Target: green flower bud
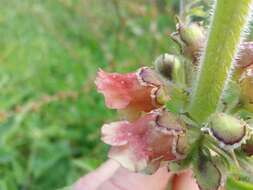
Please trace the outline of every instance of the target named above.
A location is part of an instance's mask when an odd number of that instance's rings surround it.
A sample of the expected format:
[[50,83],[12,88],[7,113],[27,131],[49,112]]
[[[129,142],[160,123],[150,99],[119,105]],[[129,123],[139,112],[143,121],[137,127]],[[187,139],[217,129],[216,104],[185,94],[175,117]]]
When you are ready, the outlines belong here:
[[184,66],[180,61],[177,56],[169,54],[166,53],[161,55],[155,60],[154,64],[157,71],[165,78],[171,81],[178,83],[184,83],[185,79]]
[[202,129],[207,130],[212,137],[219,142],[219,145],[223,148],[227,149],[232,150],[241,146],[242,143],[245,143],[249,136],[249,132],[248,125],[247,123],[234,117],[224,113],[216,113],[211,116],[207,127],[206,127]]
[[196,61],[199,56],[200,51],[204,44],[205,39],[204,30],[199,24],[195,23],[191,23],[186,25],[179,21],[177,28],[181,40],[184,44],[184,48],[183,46],[184,53],[195,61]]

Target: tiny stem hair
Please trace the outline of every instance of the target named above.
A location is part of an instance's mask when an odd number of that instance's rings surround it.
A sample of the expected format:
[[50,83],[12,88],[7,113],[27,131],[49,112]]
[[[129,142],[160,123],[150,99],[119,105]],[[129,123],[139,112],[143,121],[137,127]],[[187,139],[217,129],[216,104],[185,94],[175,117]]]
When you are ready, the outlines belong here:
[[216,111],[221,97],[231,72],[233,65],[233,61],[239,49],[239,45],[242,40],[249,20],[252,0],[217,0],[216,3],[211,25],[209,29],[209,36],[200,62],[200,66],[191,96],[191,100],[189,108],[189,112],[192,117],[199,122],[203,122],[207,119],[209,115]]

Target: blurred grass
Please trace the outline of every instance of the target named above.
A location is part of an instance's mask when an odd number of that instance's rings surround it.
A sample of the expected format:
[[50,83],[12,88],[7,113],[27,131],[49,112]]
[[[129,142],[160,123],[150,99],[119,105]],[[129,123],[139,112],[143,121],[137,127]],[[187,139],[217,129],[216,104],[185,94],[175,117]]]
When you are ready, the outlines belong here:
[[99,67],[107,70],[125,72],[132,71],[142,65],[150,65],[155,57],[161,53],[175,51],[176,48],[167,37],[168,33],[174,30],[174,15],[178,4],[176,0],[155,1],[141,0],[135,1],[112,0],[0,0],[0,94],[0,190],[49,190],[63,187],[72,183],[82,175],[92,170],[105,160],[108,147],[99,140],[100,131],[99,129],[102,124],[116,119],[115,111],[105,109],[103,97],[97,93],[93,83],[96,72]]

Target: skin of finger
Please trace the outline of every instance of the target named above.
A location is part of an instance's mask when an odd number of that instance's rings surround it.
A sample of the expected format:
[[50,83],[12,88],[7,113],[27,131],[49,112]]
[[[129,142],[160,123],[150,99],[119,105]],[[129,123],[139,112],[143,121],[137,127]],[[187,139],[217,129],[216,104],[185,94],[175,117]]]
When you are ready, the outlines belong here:
[[172,174],[168,172],[166,168],[162,168],[157,171],[154,175],[144,175],[130,172],[127,170],[123,168],[119,168],[112,177],[99,186],[98,190],[150,190],[165,190],[167,187],[168,183],[172,177]]
[[97,190],[99,186],[113,176],[116,171],[120,168],[120,166],[116,161],[112,160],[109,160],[101,166],[95,171],[79,179],[73,186],[73,190]]
[[179,174],[176,174],[173,178],[172,182],[173,184],[173,188],[171,189],[176,190],[199,190],[199,188],[193,176],[193,172],[190,170],[188,170]]

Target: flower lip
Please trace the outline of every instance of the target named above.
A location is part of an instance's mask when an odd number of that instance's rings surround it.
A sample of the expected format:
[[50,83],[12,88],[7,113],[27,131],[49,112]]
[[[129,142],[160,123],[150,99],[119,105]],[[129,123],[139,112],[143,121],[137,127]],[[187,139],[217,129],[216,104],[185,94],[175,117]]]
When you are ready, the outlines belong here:
[[156,72],[152,69],[148,67],[144,67],[140,68],[137,72],[137,77],[141,85],[146,86],[151,86],[158,87],[162,84],[161,80],[162,80]]
[[129,93],[131,92],[126,89],[133,89],[137,87],[136,83],[137,83],[135,74],[133,73],[129,73],[124,75],[116,73],[108,73],[100,69],[98,72],[97,79],[96,77],[95,83],[97,87],[98,92],[102,93],[104,95],[106,104],[108,108],[115,109],[123,109],[128,106],[132,99]]
[[[129,125],[129,122],[127,121],[122,121],[118,122],[114,122],[110,124],[104,124],[101,129],[101,137],[102,141],[113,146],[119,146],[126,145],[128,142],[126,138],[124,138],[123,134],[122,136],[120,132],[123,132],[118,130],[120,124],[121,125]],[[117,134],[120,133],[120,135]]]
[[148,67],[142,67],[136,72],[122,74],[118,73],[108,73],[100,69],[97,75],[95,82],[98,92],[104,95],[106,105],[108,108],[122,110],[122,113],[125,113],[130,120],[130,116],[135,119],[135,116],[139,116],[143,112],[147,113],[154,109],[158,108],[165,104],[169,99],[168,90],[164,83],[158,74],[155,70]]
[[177,136],[175,135],[183,134],[185,131],[186,130],[182,127],[183,123],[178,120],[175,116],[164,110],[158,114],[155,121],[157,128],[161,131],[165,133],[171,134]]

